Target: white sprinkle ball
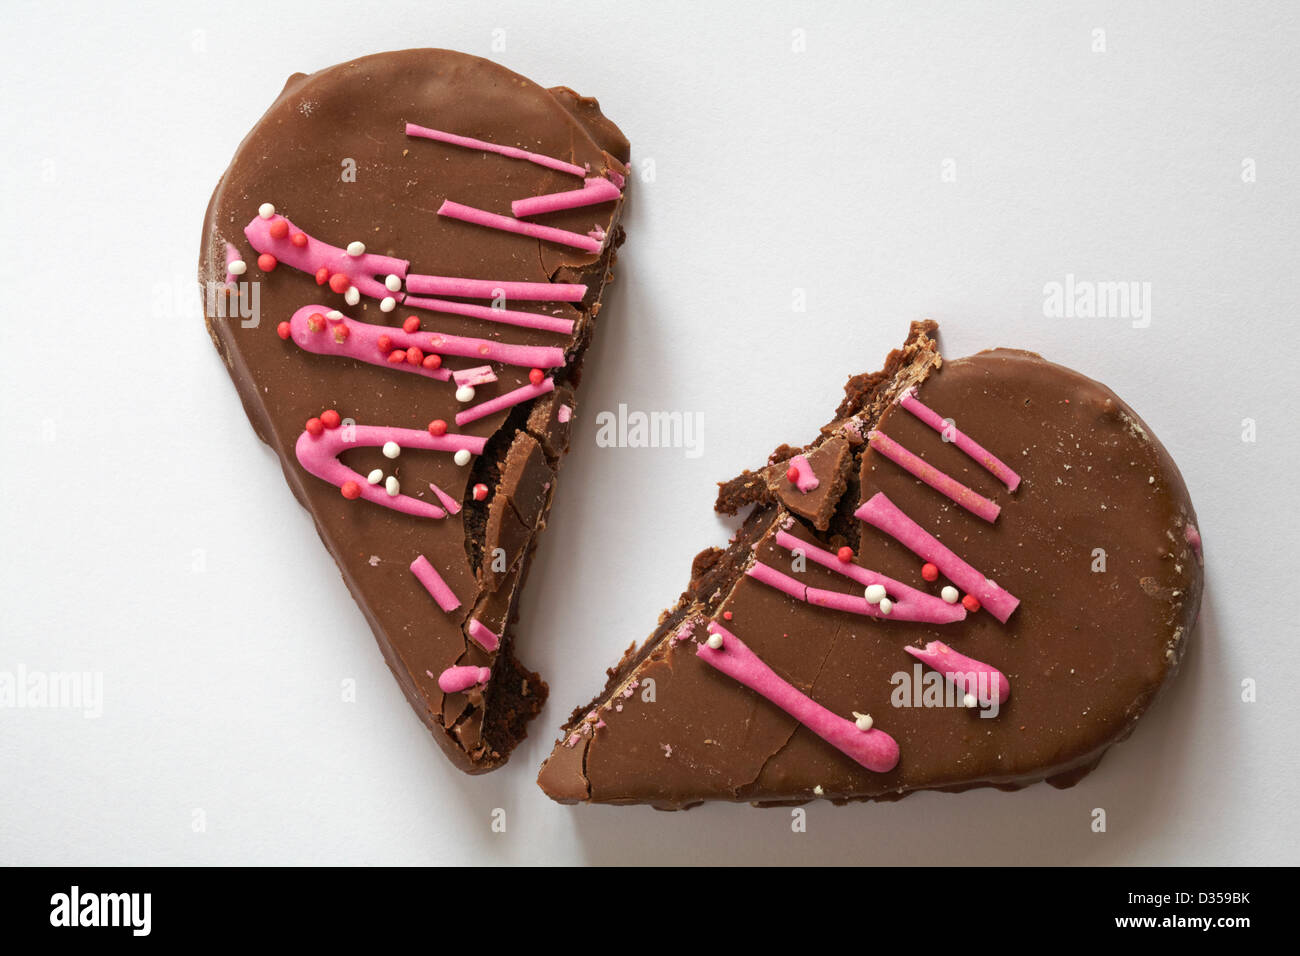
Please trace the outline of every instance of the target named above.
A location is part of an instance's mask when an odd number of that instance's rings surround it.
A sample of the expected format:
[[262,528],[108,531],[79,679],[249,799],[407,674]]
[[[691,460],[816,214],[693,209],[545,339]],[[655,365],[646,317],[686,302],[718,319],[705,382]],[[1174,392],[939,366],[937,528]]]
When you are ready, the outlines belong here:
[[261,204],[258,214],[263,219],[269,219],[275,215],[276,211],[275,206],[269,202]]
[[402,282],[401,278],[394,274],[389,274],[385,280],[385,286],[388,291],[395,292],[399,291],[402,286]]
[[396,441],[387,441],[382,447],[382,451],[385,456],[390,459],[395,459],[401,454],[402,448]]
[[860,714],[855,712],[854,715],[856,718],[855,725],[859,731],[866,732],[871,730],[874,724],[873,718],[868,714]]
[[377,485],[382,481],[384,476],[381,469],[374,469],[368,474],[367,479],[368,483],[372,485]]
[[354,286],[349,286],[349,287],[344,294],[345,301],[350,305],[354,306],[358,304],[360,300],[360,291]]
[[472,401],[476,395],[475,390],[472,386],[464,385],[458,388],[455,394],[456,400],[462,403],[466,403]]
[[236,259],[227,264],[227,272],[232,275],[240,276],[245,274],[247,269],[247,264],[242,260]]
[[339,321],[343,318],[343,314],[337,310],[331,310],[325,314],[328,321],[335,322]]
[[963,697],[963,705],[968,708],[973,708],[977,706],[978,701],[974,694],[968,693]]
[[944,601],[950,604],[956,604],[959,598],[959,591],[954,587],[950,585],[944,587],[941,592],[941,596]]
[[878,584],[871,584],[865,588],[865,597],[868,603],[873,604],[879,604],[886,598],[887,592],[885,586]]
[[395,476],[389,476],[386,480],[385,485],[385,489],[388,495],[396,497],[400,492],[400,484],[398,480]]
[[463,466],[468,465],[472,456],[468,449],[460,449],[454,454],[453,461],[459,466]]
[[395,298],[391,296],[387,296],[381,300],[379,306],[381,311],[386,313],[394,311],[396,304]]
[[893,602],[887,598],[883,598],[879,603],[879,610],[884,615],[888,615],[892,612]]
[[717,650],[723,647],[724,640],[721,634],[715,633],[711,633],[706,642],[711,649]]
[[349,243],[346,249],[348,255],[354,257],[358,257],[365,254],[366,249],[365,244],[357,240]]

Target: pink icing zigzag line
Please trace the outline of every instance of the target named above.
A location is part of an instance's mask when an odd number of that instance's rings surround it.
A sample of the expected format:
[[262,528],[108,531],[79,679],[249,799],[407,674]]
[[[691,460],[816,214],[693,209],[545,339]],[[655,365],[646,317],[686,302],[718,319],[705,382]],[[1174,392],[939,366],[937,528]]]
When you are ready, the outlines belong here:
[[864,587],[875,584],[884,586],[895,603],[889,616],[894,619],[939,624],[953,623],[966,618],[966,609],[959,604],[949,604],[940,598],[911,587],[887,576],[853,563],[841,562],[837,555],[800,539],[785,531],[779,531],[775,537],[776,545],[789,550],[798,550],[811,560],[856,582]]
[[513,326],[556,332],[567,335],[572,333],[574,326],[573,320],[516,310],[511,310],[425,297],[407,296],[404,302],[404,306],[460,315]]
[[457,413],[455,417],[456,425],[464,425],[504,409],[543,395],[555,389],[552,378],[547,378],[537,385],[529,385],[521,387]]
[[[554,347],[516,345],[489,340],[418,331],[409,333],[401,328],[360,322],[345,316],[337,320],[328,319],[331,310],[321,305],[309,305],[296,310],[290,321],[291,336],[296,344],[312,353],[344,356],[375,365],[389,366],[442,381],[452,378],[453,373],[445,368],[430,369],[408,363],[389,363],[386,352],[379,348],[378,341],[381,336],[388,337],[392,349],[419,348],[426,352],[489,360],[529,368],[549,368],[562,366],[566,358],[563,349]],[[310,330],[309,321],[313,314],[327,316],[326,327],[317,333]],[[335,340],[334,330],[338,325],[346,326],[349,334],[341,343]]]
[[889,734],[874,728],[865,732],[858,729],[853,721],[838,716],[803,693],[779,676],[737,637],[721,625],[709,623],[709,631],[722,637],[723,646],[715,650],[704,641],[697,645],[696,654],[708,664],[764,697],[828,743],[871,772],[884,773],[893,769],[899,761],[899,745]]
[[472,619],[468,626],[468,635],[485,650],[490,653],[496,651],[500,643],[500,637],[484,625],[477,619]]
[[790,463],[797,473],[794,484],[799,491],[806,494],[818,488],[820,483],[806,457],[801,454],[793,457]]
[[439,676],[438,681],[439,688],[445,693],[449,694],[465,691],[477,685],[485,684],[491,679],[491,668],[466,665],[458,665],[446,668]]
[[598,177],[585,179],[585,186],[579,189],[553,193],[512,201],[512,211],[515,217],[521,218],[612,201],[621,197],[620,188],[608,179]]
[[426,589],[443,611],[451,612],[460,606],[460,601],[424,555],[420,554],[410,566],[410,570]]
[[948,424],[942,417],[916,398],[917,388],[913,386],[904,391],[898,400],[900,405],[924,423],[938,432],[1006,485],[1009,491],[1015,492],[1021,480],[1016,472],[974,440],[956,428],[955,424]]
[[808,604],[877,619],[942,624],[950,623],[965,618],[964,608],[950,606],[938,599],[934,599],[943,608],[938,608],[934,603],[900,600],[887,615],[881,611],[879,605],[870,603],[863,596],[807,586],[773,567],[756,561],[745,572],[747,576]]
[[227,269],[225,279],[225,283],[229,285],[237,282],[240,277],[229,271],[231,264],[238,261],[242,261],[241,256],[237,247],[227,241],[225,244],[225,262]]
[[552,157],[515,147],[507,146],[417,125],[408,122],[405,127],[406,135],[433,140],[461,147],[495,153],[506,157],[524,160],[558,171],[586,178],[588,170],[581,166]]
[[469,223],[572,247],[594,254],[600,254],[604,244],[596,239],[573,232],[515,219],[451,201],[445,200],[437,214]]
[[430,483],[430,488],[435,494],[448,513],[452,515],[459,513],[462,509],[462,504],[435,484]]
[[991,523],[995,522],[1000,512],[1000,505],[982,496],[897,443],[882,432],[877,430],[869,433],[868,440],[871,447],[925,483],[967,510]]
[[[370,253],[352,256],[342,249],[316,239],[293,225],[286,217],[274,215],[265,220],[258,214],[243,231],[256,252],[273,254],[278,262],[313,275],[324,265],[332,274],[340,273],[347,276],[360,293],[379,300],[394,295],[377,276],[395,275],[402,279],[406,277],[409,261]],[[269,228],[279,219],[289,224],[289,234],[283,239],[272,239]],[[292,244],[290,236],[301,231],[306,238],[306,244],[300,247]]]
[[906,652],[941,673],[965,693],[973,693],[981,704],[1002,702],[1009,698],[1011,691],[1010,682],[1004,674],[992,666],[961,654],[940,641],[930,641],[923,648],[903,647]]
[[535,282],[505,282],[415,274],[411,274],[406,277],[405,287],[408,292],[423,295],[494,299],[500,296],[508,300],[581,302],[587,293],[587,286],[582,284]]
[[[464,449],[475,455],[482,453],[487,439],[474,436],[455,434],[433,436],[426,430],[357,425],[324,430],[318,437],[305,430],[300,436],[295,447],[296,458],[307,472],[340,488],[348,481],[356,481],[363,499],[405,514],[438,519],[445,517],[446,513],[439,507],[406,495],[390,496],[383,486],[370,484],[365,477],[342,463],[337,456],[348,448],[367,447],[382,447],[387,441],[394,441],[402,447],[422,450],[454,452]],[[352,434],[352,440],[345,440],[344,433]]]
[[964,561],[900,510],[883,492],[879,492],[855,511],[856,517],[893,537],[923,560],[934,564],[947,578],[972,595],[1000,621],[1005,623],[1020,603],[1018,599],[998,586]]

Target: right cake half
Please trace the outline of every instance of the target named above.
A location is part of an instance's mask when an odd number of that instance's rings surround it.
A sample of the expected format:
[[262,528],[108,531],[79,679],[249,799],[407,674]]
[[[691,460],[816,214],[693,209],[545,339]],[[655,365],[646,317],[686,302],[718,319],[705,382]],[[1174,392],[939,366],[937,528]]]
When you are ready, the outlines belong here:
[[896,798],[923,789],[1018,788],[1040,781],[1069,787],[1095,767],[1108,747],[1126,737],[1179,666],[1199,609],[1203,580],[1200,536],[1185,484],[1169,454],[1133,410],[1107,387],[1030,352],[998,349],[947,362],[939,356],[934,322],[917,322],[880,372],[850,378],[834,418],[808,446],[778,446],[764,467],[721,484],[716,509],[728,515],[751,509],[727,549],[706,548],[694,560],[689,586],[642,645],[630,647],[592,703],[575,710],[538,777],[541,788],[558,802],[639,803],[677,810],[711,799],[771,804]]

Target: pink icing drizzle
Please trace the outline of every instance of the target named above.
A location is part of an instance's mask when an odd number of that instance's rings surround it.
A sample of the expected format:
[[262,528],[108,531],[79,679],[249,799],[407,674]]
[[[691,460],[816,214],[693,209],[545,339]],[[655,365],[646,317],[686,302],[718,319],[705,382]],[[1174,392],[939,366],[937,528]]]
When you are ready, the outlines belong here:
[[435,484],[430,483],[430,488],[438,498],[448,513],[452,515],[459,513],[462,509],[462,504]]
[[476,619],[471,619],[468,628],[468,635],[485,650],[490,653],[496,651],[500,643],[499,636]]
[[451,612],[460,606],[460,601],[429,561],[421,553],[410,566],[410,570],[430,594],[443,611]]
[[943,435],[971,458],[1004,483],[1009,491],[1015,491],[1021,480],[1017,473],[978,443],[956,428],[955,424],[948,425],[942,417],[916,398],[917,388],[913,386],[904,391],[898,400],[900,405],[924,423]]
[[1001,508],[994,502],[982,496],[897,443],[879,430],[870,432],[868,440],[871,447],[962,507],[991,523],[997,520]]
[[225,261],[227,268],[225,279],[226,284],[234,284],[240,278],[229,271],[229,267],[233,262],[240,261],[241,256],[237,247],[227,241],[225,244]]
[[520,218],[602,203],[621,198],[620,188],[608,179],[598,177],[585,179],[585,186],[579,189],[553,193],[512,201],[512,211],[515,217]]
[[806,457],[801,454],[793,457],[790,462],[791,467],[795,469],[797,473],[794,483],[797,489],[803,493],[808,493],[818,488],[820,483]]
[[870,771],[882,773],[892,770],[899,761],[899,746],[891,736],[875,728],[865,732],[859,730],[853,721],[838,716],[813,700],[780,677],[737,637],[721,625],[709,623],[709,631],[722,636],[723,646],[718,649],[711,648],[705,641],[697,645],[697,655],[713,667],[764,697],[793,717],[808,729]]
[[555,389],[552,378],[547,378],[537,385],[526,385],[457,413],[455,418],[457,426],[472,422],[501,410],[543,395]]
[[491,676],[491,668],[466,665],[459,665],[446,668],[439,676],[438,685],[444,693],[456,693],[465,691],[477,685],[486,684]]
[[[300,436],[295,447],[296,457],[307,472],[338,487],[350,480],[358,483],[361,498],[405,514],[436,519],[446,517],[446,512],[434,505],[406,495],[390,496],[383,486],[370,484],[365,477],[342,463],[337,456],[348,448],[365,447],[380,447],[393,440],[403,448],[451,452],[466,449],[473,454],[481,454],[486,442],[484,438],[466,435],[452,434],[433,436],[428,431],[380,426],[357,426],[326,430],[318,437],[305,430]],[[352,440],[344,440],[344,433],[352,433]]]
[[452,372],[452,378],[457,386],[478,386],[498,381],[497,377],[491,366],[485,365]]
[[574,320],[517,310],[511,310],[425,297],[408,296],[404,302],[405,306],[471,317],[507,325],[556,332],[567,335],[573,332]]
[[[249,241],[259,253],[272,253],[278,262],[313,275],[324,265],[332,274],[344,273],[361,294],[380,299],[394,295],[376,276],[396,275],[404,280],[409,266],[409,261],[370,253],[354,256],[349,255],[345,250],[321,241],[297,228],[285,217],[276,215],[264,220],[260,215],[255,217],[244,230]],[[271,225],[278,220],[282,220],[289,224],[289,234],[283,239],[273,239],[270,234]],[[303,232],[307,239],[306,245],[300,247],[292,244],[291,237],[296,232]]]
[[[979,675],[984,675],[983,689],[985,693],[982,699],[977,695],[981,703],[988,703],[990,699],[1000,702],[1008,699],[1011,692],[1010,682],[1004,674],[992,666],[961,654],[940,641],[930,641],[922,648],[907,646],[903,649],[914,657],[938,671],[968,692],[976,693]],[[986,692],[996,689],[996,697],[992,697]]]
[[846,564],[834,554],[784,531],[779,531],[774,539],[777,545],[788,550],[798,549],[811,560],[856,582],[865,587],[875,583],[884,586],[895,603],[889,617],[901,620],[940,624],[956,622],[965,619],[966,611],[960,604],[949,604],[942,599],[909,586],[889,577],[851,562]]
[[490,228],[522,235],[541,240],[574,247],[592,254],[599,254],[604,246],[600,240],[569,231],[522,221],[451,201],[446,199],[438,211],[439,215]]
[[1019,604],[1019,600],[977,571],[901,511],[883,492],[879,492],[855,511],[855,516],[893,537],[923,560],[935,564],[944,575],[964,590],[973,595],[1000,621],[1005,623]]
[[[426,352],[489,360],[524,367],[552,368],[562,366],[565,359],[563,348],[517,345],[482,339],[418,331],[409,333],[400,328],[361,322],[345,316],[336,322],[327,320],[325,330],[313,332],[308,325],[312,314],[326,315],[330,311],[327,306],[309,305],[298,309],[290,320],[291,338],[302,348],[313,353],[344,356],[374,365],[389,366],[442,381],[450,379],[454,374],[445,368],[431,369],[408,363],[391,363],[377,342],[381,336],[387,336],[393,349],[419,348]],[[348,335],[341,343],[335,340],[334,329],[339,323],[347,327]]]
[[502,295],[506,300],[579,302],[586,296],[587,286],[582,284],[535,282],[505,282],[415,274],[406,277],[406,288],[408,292],[425,295],[494,299]]
[[771,566],[756,561],[746,571],[747,575],[796,599],[812,605],[884,620],[911,621],[935,624],[951,623],[965,618],[965,610],[959,606],[951,606],[939,599],[933,599],[935,603],[900,600],[886,616],[877,605],[870,603],[862,596],[808,586]]
[[417,125],[412,123],[407,123],[405,129],[406,135],[433,140],[461,147],[495,153],[506,157],[524,160],[558,171],[582,177],[587,175],[588,169],[572,163],[516,147],[507,146]]

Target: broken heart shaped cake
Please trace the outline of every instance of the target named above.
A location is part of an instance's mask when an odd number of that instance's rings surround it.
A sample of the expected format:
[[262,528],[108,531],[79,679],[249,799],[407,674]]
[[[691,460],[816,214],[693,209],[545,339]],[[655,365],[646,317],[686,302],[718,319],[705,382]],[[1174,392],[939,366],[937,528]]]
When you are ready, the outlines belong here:
[[850,379],[835,418],[809,446],[777,448],[765,467],[722,484],[716,508],[726,514],[753,507],[727,549],[708,548],[695,558],[689,587],[642,646],[630,648],[590,705],[576,709],[538,778],[544,791],[560,802],[643,803],[674,810],[712,799],[771,804],[896,798],[921,789],[1019,788],[1042,780],[1069,787],[1095,767],[1108,747],[1126,737],[1179,666],[1198,612],[1202,589],[1201,543],[1188,493],[1173,460],[1138,416],[1107,387],[1029,352],[999,349],[944,363],[934,342],[935,324],[915,322],[904,348],[891,354],[883,371]]
[[410,50],[362,58],[309,75],[296,74],[242,144],[213,194],[203,227],[200,263],[207,325],[258,436],[276,451],[291,489],[311,515],[408,699],[457,766],[471,773],[503,763],[546,697],[546,685],[516,660],[513,633],[521,587],[555,490],[556,469],[568,446],[580,370],[619,243],[629,143],[593,101],[565,88],[546,89],[487,60],[445,50]]

